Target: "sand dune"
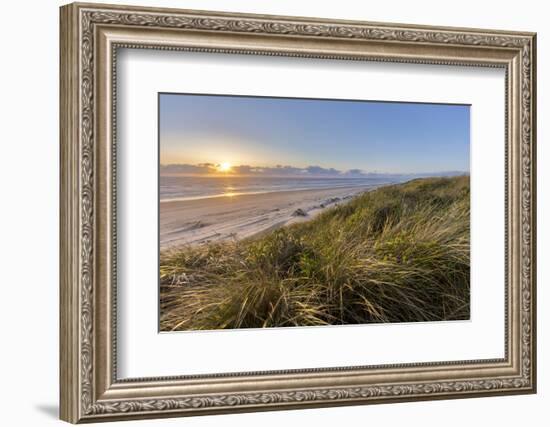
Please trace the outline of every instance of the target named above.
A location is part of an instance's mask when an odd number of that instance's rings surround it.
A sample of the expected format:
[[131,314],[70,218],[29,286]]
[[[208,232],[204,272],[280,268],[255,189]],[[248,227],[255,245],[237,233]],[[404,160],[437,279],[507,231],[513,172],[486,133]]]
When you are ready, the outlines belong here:
[[166,201],[160,203],[160,244],[162,249],[192,244],[202,244],[210,242],[246,238],[286,225],[307,220],[324,211],[338,204],[345,203],[358,194],[376,188],[376,186],[362,188],[354,187],[344,188],[286,191],[225,197],[220,197],[197,200],[177,201]]

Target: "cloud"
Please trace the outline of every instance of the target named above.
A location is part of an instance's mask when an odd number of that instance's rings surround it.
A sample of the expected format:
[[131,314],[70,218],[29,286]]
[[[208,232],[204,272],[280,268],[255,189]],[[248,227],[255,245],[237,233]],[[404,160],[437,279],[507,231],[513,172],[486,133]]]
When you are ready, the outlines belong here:
[[249,165],[240,165],[238,166],[232,167],[233,172],[237,174],[242,174],[247,175],[253,173],[253,168]]
[[207,174],[215,172],[216,169],[214,164],[206,163],[194,165],[190,164],[177,164],[161,165],[161,173],[166,174]]
[[[458,171],[451,171],[424,173],[401,174],[397,173],[367,172],[360,169],[353,169],[342,171],[332,168],[325,168],[316,165],[312,165],[304,168],[300,168],[288,165],[277,165],[274,167],[263,167],[247,165],[238,165],[231,168],[233,174],[239,175],[256,176],[278,176],[301,177],[310,177],[359,178],[363,177],[368,178],[386,178],[397,177],[402,178],[406,177],[411,179],[417,177],[440,176],[451,176],[468,174],[468,172]],[[166,175],[219,175],[218,165],[213,163],[203,163],[199,164],[173,164],[161,165],[161,174]]]
[[307,174],[316,175],[339,175],[342,173],[341,172],[333,168],[331,168],[327,169],[319,166],[308,166],[305,170],[309,173]]
[[359,176],[364,175],[364,172],[362,170],[358,169],[351,169],[346,172],[347,175],[355,176]]
[[[275,176],[332,176],[336,177],[345,175],[340,171],[333,168],[325,168],[318,166],[309,166],[305,168],[300,168],[287,165],[278,165],[274,167],[263,167],[247,165],[238,165],[231,168],[232,173],[240,175]],[[208,163],[200,164],[175,164],[161,165],[161,174],[183,174],[193,175],[214,174],[219,173],[216,164]]]

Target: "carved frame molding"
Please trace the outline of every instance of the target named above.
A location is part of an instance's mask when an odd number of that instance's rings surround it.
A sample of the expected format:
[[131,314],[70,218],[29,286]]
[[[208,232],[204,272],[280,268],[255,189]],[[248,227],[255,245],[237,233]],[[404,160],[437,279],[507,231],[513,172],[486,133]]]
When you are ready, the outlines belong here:
[[[326,20],[83,4],[72,4],[61,8],[61,379],[61,419],[73,422],[305,407],[474,396],[504,393],[531,393],[535,391],[535,226],[535,34],[523,33]],[[505,67],[507,74],[507,197],[510,207],[507,213],[508,277],[506,356],[503,360],[457,362],[393,366],[344,368],[212,376],[201,378],[165,378],[118,381],[116,374],[116,286],[104,285],[104,277],[116,277],[116,259],[111,252],[117,245],[114,231],[116,186],[112,185],[117,156],[112,149],[116,125],[116,52],[119,47],[185,50],[340,59]],[[193,392],[193,387],[200,382],[211,387],[210,391]],[[272,386],[259,385],[269,375],[274,377]],[[334,379],[348,374],[349,385]],[[302,385],[284,387],[285,381],[290,380]],[[184,43],[174,41],[179,37],[192,37]]]

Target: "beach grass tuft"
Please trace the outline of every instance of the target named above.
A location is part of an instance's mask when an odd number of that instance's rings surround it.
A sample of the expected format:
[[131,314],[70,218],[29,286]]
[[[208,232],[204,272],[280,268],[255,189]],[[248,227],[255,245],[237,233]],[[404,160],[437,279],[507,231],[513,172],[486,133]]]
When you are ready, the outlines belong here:
[[469,176],[447,178],[426,178],[384,187],[359,195],[348,202],[331,208],[311,220],[278,229],[258,237],[234,242],[220,242],[163,251],[160,258],[160,326],[162,331],[334,325],[388,322],[411,322],[470,319],[470,199]]

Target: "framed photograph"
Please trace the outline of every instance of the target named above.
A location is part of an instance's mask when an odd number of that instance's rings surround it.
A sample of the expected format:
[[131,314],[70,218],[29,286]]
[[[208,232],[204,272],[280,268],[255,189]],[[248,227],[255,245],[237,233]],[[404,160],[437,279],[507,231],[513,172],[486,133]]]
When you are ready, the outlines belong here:
[[88,4],[73,4],[61,7],[61,241],[60,325],[61,419],[74,423],[83,422],[530,393],[536,391],[535,278],[536,193],[535,172],[535,34],[528,33]]

